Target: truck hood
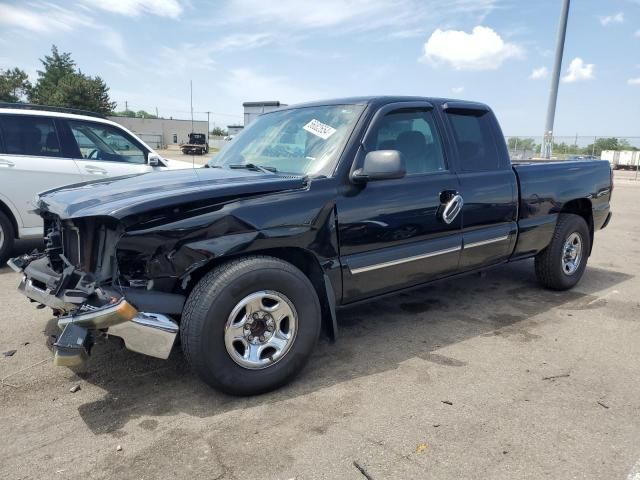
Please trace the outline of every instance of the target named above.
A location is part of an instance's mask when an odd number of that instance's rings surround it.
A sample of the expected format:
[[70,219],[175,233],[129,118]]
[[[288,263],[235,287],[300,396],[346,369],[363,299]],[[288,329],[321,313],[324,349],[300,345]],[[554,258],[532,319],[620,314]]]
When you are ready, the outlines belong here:
[[202,168],[176,170],[113,178],[61,187],[41,193],[37,201],[38,211],[54,213],[63,219],[97,216],[108,216],[119,220],[129,216],[190,203],[200,203],[204,206],[225,199],[270,193],[304,187],[306,183],[302,177],[268,174],[240,169]]
[[185,161],[165,158],[162,159],[166,166],[165,168],[169,170],[185,169],[190,168],[194,168],[194,163]]

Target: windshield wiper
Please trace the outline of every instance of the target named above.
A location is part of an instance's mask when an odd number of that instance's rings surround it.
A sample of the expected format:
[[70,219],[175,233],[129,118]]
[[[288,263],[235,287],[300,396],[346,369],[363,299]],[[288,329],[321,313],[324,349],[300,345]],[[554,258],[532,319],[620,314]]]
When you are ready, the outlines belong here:
[[259,171],[265,173],[276,173],[277,171],[276,167],[266,166],[261,166],[256,164],[250,163],[245,164],[233,164],[229,165],[229,168],[236,169],[247,169]]

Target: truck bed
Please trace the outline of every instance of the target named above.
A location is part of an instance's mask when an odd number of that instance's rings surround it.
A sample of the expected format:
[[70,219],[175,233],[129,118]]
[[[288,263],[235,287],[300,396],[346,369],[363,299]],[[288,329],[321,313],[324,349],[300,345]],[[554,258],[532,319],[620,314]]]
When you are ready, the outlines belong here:
[[593,211],[593,225],[589,225],[594,231],[602,228],[607,220],[612,187],[612,175],[609,163],[605,161],[592,160],[586,161],[513,162],[513,169],[517,178],[519,193],[519,210],[518,217],[519,235],[513,258],[519,258],[539,250],[549,243],[554,230],[558,214],[567,211]]

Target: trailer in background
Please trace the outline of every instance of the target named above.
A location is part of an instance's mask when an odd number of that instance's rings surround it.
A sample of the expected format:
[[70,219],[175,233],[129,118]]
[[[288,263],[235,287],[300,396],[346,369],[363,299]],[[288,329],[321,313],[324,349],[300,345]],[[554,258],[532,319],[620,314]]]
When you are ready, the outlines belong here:
[[622,150],[624,151],[603,150],[601,154],[601,159],[609,161],[610,164],[613,169],[637,169],[640,164],[640,151]]

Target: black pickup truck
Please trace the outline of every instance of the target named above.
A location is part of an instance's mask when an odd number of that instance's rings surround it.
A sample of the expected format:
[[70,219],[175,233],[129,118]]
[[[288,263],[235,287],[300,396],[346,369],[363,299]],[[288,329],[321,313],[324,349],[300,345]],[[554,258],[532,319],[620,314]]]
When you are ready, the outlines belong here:
[[583,275],[596,232],[609,223],[612,176],[608,161],[511,164],[500,127],[489,106],[465,101],[411,97],[370,97],[326,101],[289,107],[260,116],[204,168],[111,179],[55,189],[41,194],[36,205],[45,222],[45,251],[15,258],[8,263],[23,276],[19,289],[34,302],[52,307],[63,330],[56,344],[55,363],[72,366],[86,358],[97,335],[120,336],[129,350],[167,359],[179,332],[184,354],[197,374],[211,386],[236,394],[253,394],[273,389],[290,380],[305,365],[323,328],[334,338],[337,332],[336,311],[343,306],[414,286],[516,260],[534,257],[537,276],[544,286],[558,291],[573,287]]

